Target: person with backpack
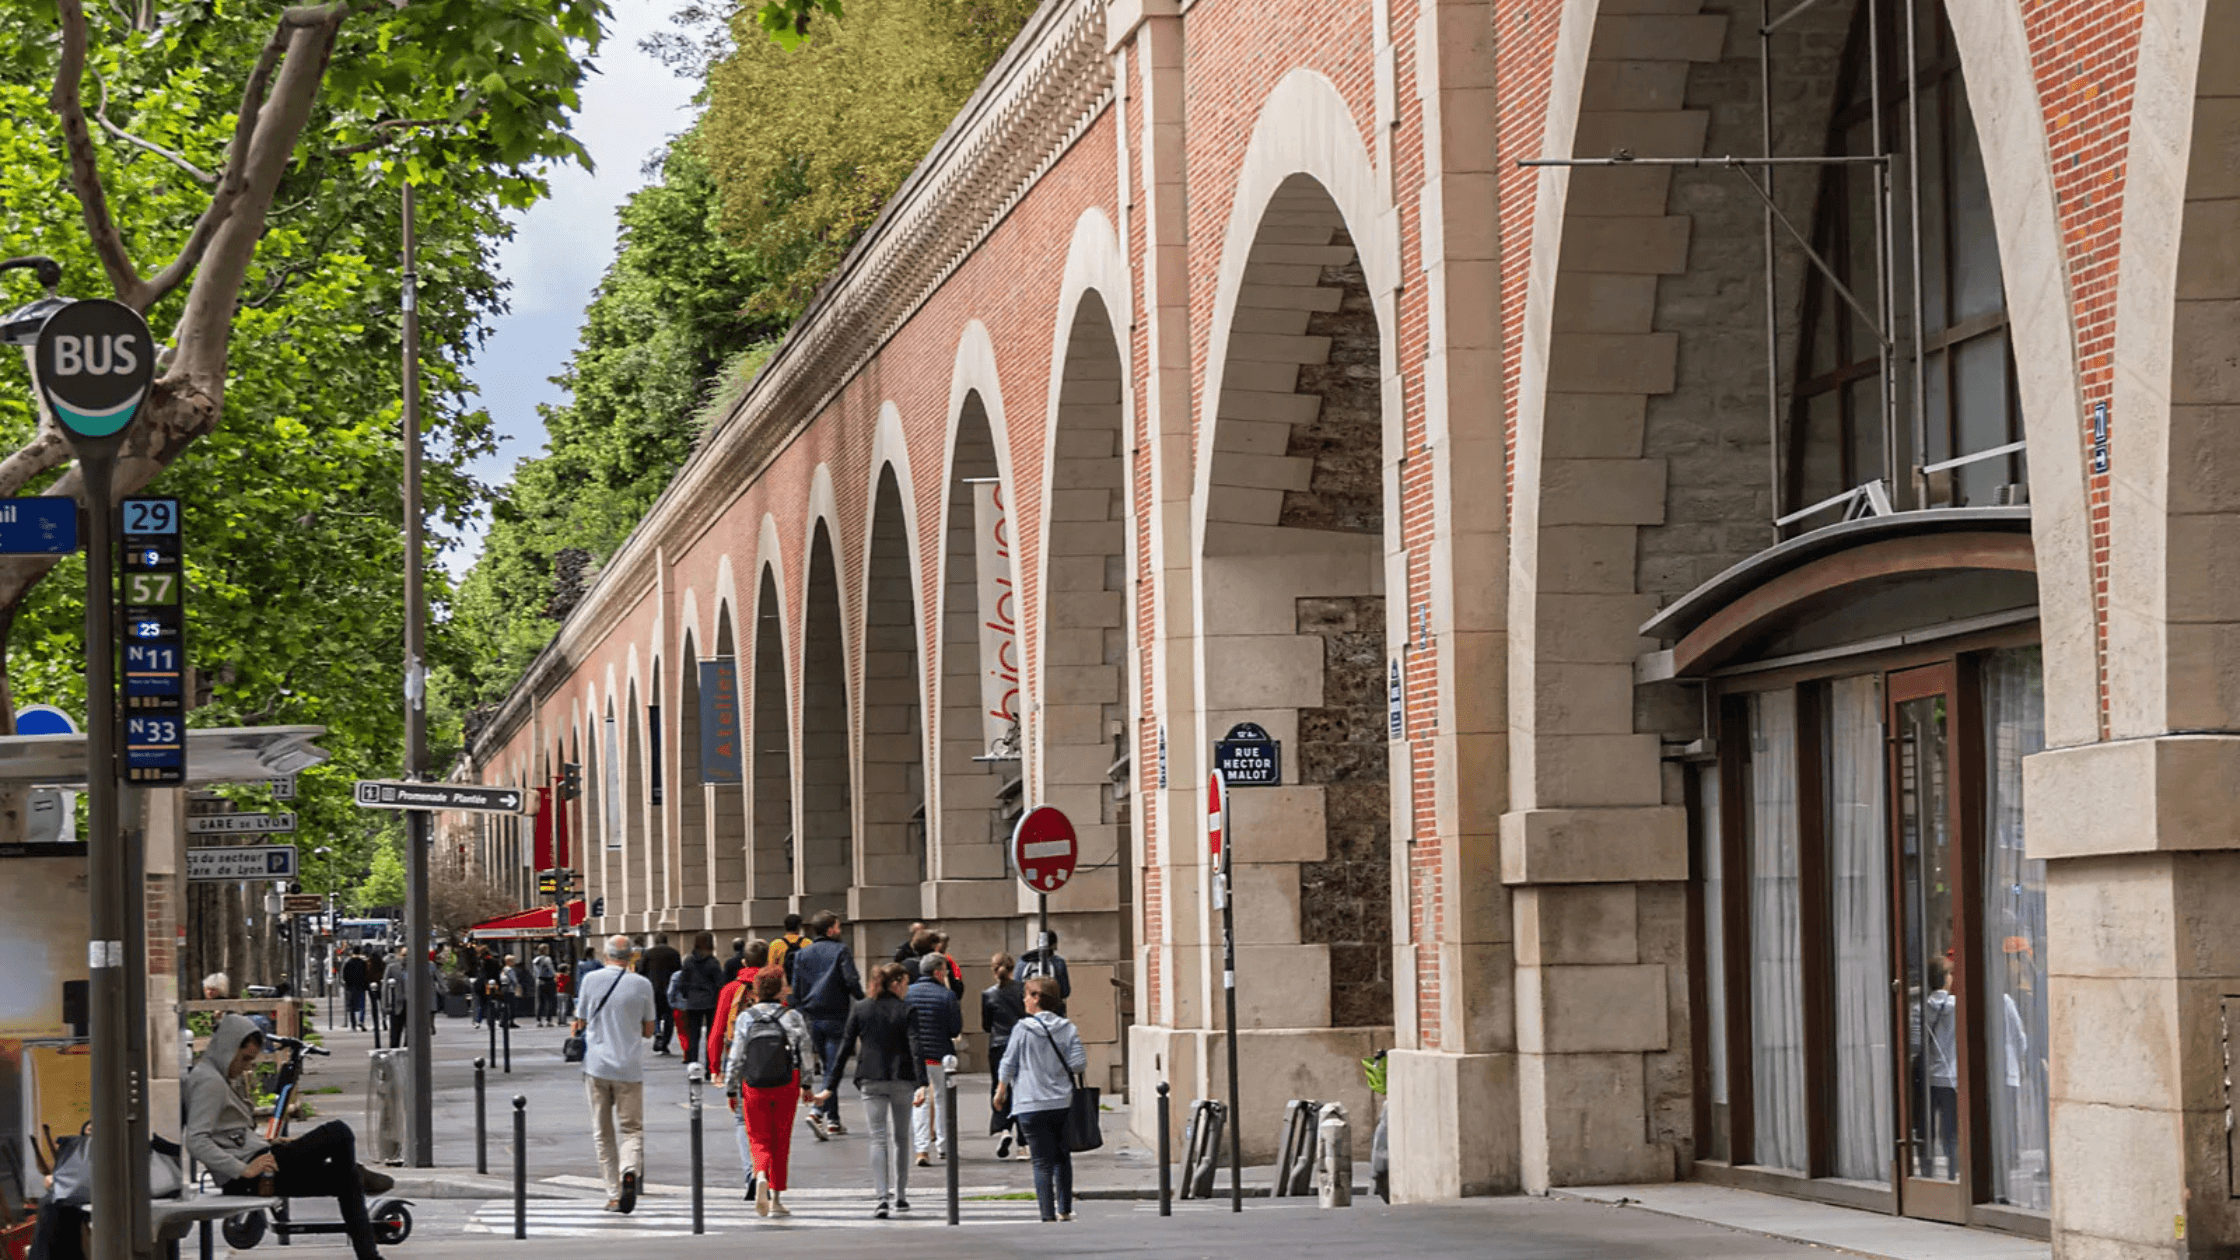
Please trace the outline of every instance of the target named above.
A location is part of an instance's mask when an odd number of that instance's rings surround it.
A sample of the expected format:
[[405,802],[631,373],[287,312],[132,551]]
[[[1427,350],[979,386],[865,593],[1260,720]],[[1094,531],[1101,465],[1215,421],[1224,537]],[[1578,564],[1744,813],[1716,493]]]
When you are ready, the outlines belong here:
[[789,913],[784,920],[784,932],[778,940],[770,943],[767,964],[781,967],[790,987],[795,981],[794,965],[797,952],[809,943],[809,939],[802,931],[802,917],[796,913]]
[[1058,934],[1053,930],[1044,930],[1040,935],[1038,947],[1027,951],[1020,957],[1019,978],[1023,981],[1040,976],[1051,976],[1057,983],[1061,1000],[1070,1000],[1071,991],[1067,963],[1057,952]]
[[[983,1030],[987,1037],[989,1063],[1001,1065],[1017,1022],[1025,1017],[1024,990],[1015,977],[1016,961],[1011,954],[1000,952],[992,956],[990,963],[996,982],[981,993],[981,1009]],[[1000,1160],[1010,1158],[1013,1152],[1015,1123],[1008,1110],[994,1103],[995,1074],[991,1073],[991,1114],[988,1133],[1000,1136],[995,1157]]]
[[[793,1005],[807,1019],[822,1060],[829,1063],[837,1058],[853,1004],[865,997],[851,950],[841,939],[841,916],[829,910],[819,912],[809,921],[815,940],[797,953],[789,953],[786,960],[793,965]],[[836,1100],[826,1097],[806,1117],[807,1124],[820,1141],[846,1133]]]
[[1073,1220],[1072,1163],[1065,1135],[1074,1092],[1074,1076],[1086,1068],[1087,1054],[1074,1025],[1064,1015],[1064,1001],[1055,976],[1035,976],[1024,984],[1026,1017],[1017,1023],[997,1072],[996,1106],[1010,1108],[1027,1140],[1033,1161],[1037,1202],[1043,1222]]
[[549,945],[541,945],[532,960],[531,965],[535,991],[535,1017],[539,1027],[551,1026],[557,1015],[557,987],[558,973]]
[[914,1102],[912,1131],[916,1162],[919,1167],[930,1167],[929,1151],[938,1151],[944,1159],[950,1158],[945,1135],[945,1060],[955,1052],[954,1039],[963,1033],[960,1005],[946,982],[955,965],[939,953],[928,953],[918,960],[919,974],[906,991],[912,1051],[922,1064],[927,1085]]
[[757,974],[768,964],[769,943],[757,938],[742,943],[741,965],[719,994],[713,1025],[707,1039],[707,1067],[711,1078],[720,1077],[738,1014],[754,1002],[754,989]]
[[722,1078],[742,1123],[752,1160],[749,1176],[749,1194],[760,1217],[789,1217],[781,1196],[788,1187],[792,1120],[800,1103],[812,1097],[812,1043],[807,1022],[799,1012],[784,1005],[785,979],[781,968],[766,966],[752,975],[755,1001],[736,1017]]

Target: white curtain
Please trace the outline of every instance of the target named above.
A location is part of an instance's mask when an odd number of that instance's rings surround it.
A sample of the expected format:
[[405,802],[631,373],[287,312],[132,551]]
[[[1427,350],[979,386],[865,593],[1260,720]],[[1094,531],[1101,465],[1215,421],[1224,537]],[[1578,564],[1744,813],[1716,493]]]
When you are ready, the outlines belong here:
[[1885,767],[1881,676],[1869,675],[1831,683],[1826,748],[1826,798],[1835,1020],[1835,1146],[1832,1172],[1837,1177],[1887,1183],[1893,1146],[1890,956],[1889,842],[1884,805]]
[[1796,702],[1793,690],[1758,693],[1750,697],[1751,755],[1749,766],[1749,879],[1755,1164],[1801,1171],[1808,1169],[1798,852]]
[[1703,843],[1704,958],[1707,978],[1707,1048],[1711,1103],[1723,1109],[1729,1102],[1725,955],[1724,870],[1720,778],[1716,764],[1698,768],[1700,827]]
[[1984,877],[1985,997],[1981,1010],[1988,1063],[1984,1074],[1990,1097],[1993,1201],[2038,1210],[2050,1210],[2050,1172],[2048,1153],[2045,863],[2024,856],[2022,760],[2044,747],[2043,682],[2040,650],[2034,647],[1996,652],[1985,659],[1982,676],[1987,783]]

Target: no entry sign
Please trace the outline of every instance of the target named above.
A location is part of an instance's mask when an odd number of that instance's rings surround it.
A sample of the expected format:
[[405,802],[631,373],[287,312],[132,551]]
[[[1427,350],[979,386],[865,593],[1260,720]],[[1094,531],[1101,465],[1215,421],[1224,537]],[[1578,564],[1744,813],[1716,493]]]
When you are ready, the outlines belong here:
[[1224,852],[1227,808],[1226,801],[1227,784],[1225,774],[1217,768],[1209,774],[1207,803],[1209,848],[1210,854],[1216,863],[1220,861]]
[[1070,879],[1076,868],[1078,849],[1077,837],[1070,821],[1060,810],[1050,806],[1039,806],[1027,812],[1016,825],[1012,842],[1012,862],[1021,880],[1033,891],[1046,894],[1062,888]]

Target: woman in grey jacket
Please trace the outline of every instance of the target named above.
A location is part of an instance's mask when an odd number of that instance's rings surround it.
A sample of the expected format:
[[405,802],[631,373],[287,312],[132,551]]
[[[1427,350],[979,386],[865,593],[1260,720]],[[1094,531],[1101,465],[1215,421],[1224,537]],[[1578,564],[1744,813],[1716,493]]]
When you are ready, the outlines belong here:
[[1026,1016],[1015,1025],[998,1071],[995,1106],[1008,1108],[1023,1132],[1032,1155],[1038,1204],[1042,1221],[1072,1221],[1072,1164],[1064,1134],[1074,1091],[1074,1075],[1086,1068],[1086,1053],[1074,1025],[1066,1018],[1058,980],[1048,975],[1029,978],[1024,984]]
[[187,1116],[183,1135],[185,1148],[222,1183],[226,1194],[335,1198],[358,1260],[380,1260],[366,1204],[367,1191],[382,1192],[393,1185],[389,1178],[357,1166],[353,1133],[344,1122],[330,1121],[300,1136],[268,1141],[258,1132],[253,1099],[244,1082],[264,1047],[264,1034],[246,1017],[230,1013],[223,1018],[184,1083]]

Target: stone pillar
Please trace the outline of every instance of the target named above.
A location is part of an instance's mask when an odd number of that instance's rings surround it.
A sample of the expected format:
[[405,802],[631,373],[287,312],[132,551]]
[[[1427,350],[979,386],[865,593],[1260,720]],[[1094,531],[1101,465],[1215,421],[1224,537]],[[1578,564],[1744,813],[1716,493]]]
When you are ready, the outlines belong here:
[[2168,736],[2049,750],[2025,759],[2025,832],[2031,856],[2046,859],[2054,1238],[2056,1257],[2101,1260],[2230,1254],[2240,1243],[2240,1200],[2235,1199],[2234,1137],[2227,1127],[2233,1038],[2240,1033],[2240,812],[2233,808],[2240,779],[2240,736]]
[[[1435,665],[1441,686],[1436,721],[1392,746],[1396,1046],[1387,1069],[1392,1194],[1398,1201],[1425,1201],[1513,1190],[1519,1183],[1511,914],[1499,870],[1499,819],[1507,803],[1507,499],[1491,490],[1505,482],[1499,300],[1498,159],[1488,128],[1496,114],[1490,6],[1478,0],[1448,0],[1422,6],[1416,32],[1415,76],[1423,117],[1426,180],[1418,201],[1423,238],[1442,247],[1424,252],[1423,271],[1432,329],[1422,374],[1427,435],[1433,450],[1435,533],[1429,544]],[[1427,742],[1435,769],[1437,836],[1417,837],[1404,811],[1412,801],[1417,746]]]

